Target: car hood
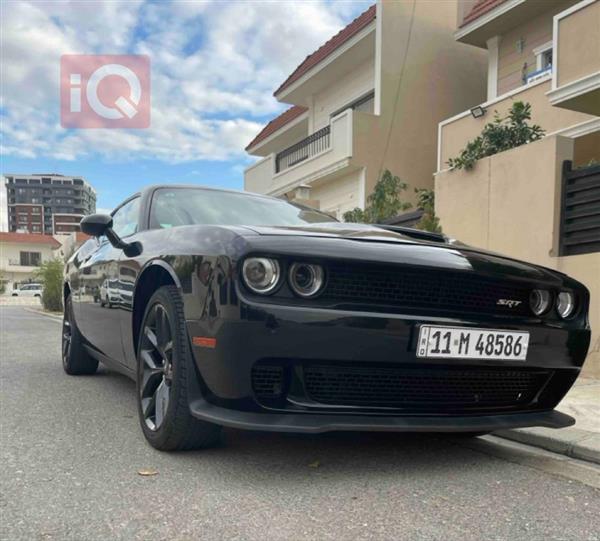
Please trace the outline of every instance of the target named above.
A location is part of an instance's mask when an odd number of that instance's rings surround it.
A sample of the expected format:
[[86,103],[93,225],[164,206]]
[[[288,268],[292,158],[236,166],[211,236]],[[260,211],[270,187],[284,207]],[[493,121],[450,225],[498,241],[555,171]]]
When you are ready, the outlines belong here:
[[245,226],[249,229],[260,235],[310,236],[317,237],[342,238],[350,240],[418,244],[446,243],[447,239],[442,235],[429,233],[402,227],[386,226],[379,226],[364,224],[330,222],[328,223],[308,224],[304,226]]

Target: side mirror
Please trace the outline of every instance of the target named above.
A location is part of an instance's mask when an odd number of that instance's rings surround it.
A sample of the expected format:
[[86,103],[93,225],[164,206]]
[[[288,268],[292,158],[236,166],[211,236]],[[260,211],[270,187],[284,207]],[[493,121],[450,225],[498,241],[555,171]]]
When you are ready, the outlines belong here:
[[105,235],[107,230],[112,228],[113,221],[111,215],[101,214],[93,214],[84,217],[80,223],[81,231],[86,234],[91,236],[98,237]]
[[128,243],[122,240],[112,229],[113,221],[111,215],[99,214],[93,214],[83,218],[80,223],[81,231],[91,236],[98,237],[105,235],[112,246],[123,250],[128,257],[134,257],[141,254],[141,244],[138,242]]

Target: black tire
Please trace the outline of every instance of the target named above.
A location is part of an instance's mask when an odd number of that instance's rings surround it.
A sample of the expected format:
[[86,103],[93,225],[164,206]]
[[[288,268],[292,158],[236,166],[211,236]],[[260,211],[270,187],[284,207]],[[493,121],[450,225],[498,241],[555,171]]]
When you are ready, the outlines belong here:
[[62,331],[62,362],[64,371],[70,375],[89,375],[93,374],[97,371],[98,361],[90,356],[84,347],[81,335],[78,330],[74,319],[71,296],[69,295],[65,302]]
[[219,442],[222,427],[196,419],[190,413],[188,397],[188,379],[196,376],[184,319],[183,302],[177,288],[173,286],[163,286],[154,293],[147,305],[140,330],[137,364],[137,399],[140,424],[145,437],[154,448],[163,451],[185,450],[210,447]]

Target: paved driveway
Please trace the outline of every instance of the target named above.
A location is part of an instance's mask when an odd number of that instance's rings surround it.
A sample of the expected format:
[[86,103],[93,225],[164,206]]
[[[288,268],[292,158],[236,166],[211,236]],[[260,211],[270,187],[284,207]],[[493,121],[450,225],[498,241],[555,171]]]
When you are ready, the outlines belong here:
[[[1,447],[0,533],[5,540],[212,539],[277,540],[282,539],[495,540],[600,540],[600,490],[599,470],[560,458],[507,447],[492,438],[472,442],[446,437],[381,434],[336,434],[309,436],[256,433],[226,430],[224,446],[209,451],[165,454],[148,447],[139,430],[134,401],[134,383],[105,369],[92,377],[68,377],[61,372],[59,344],[60,322],[19,307],[0,307]],[[144,467],[158,470],[156,476],[142,477],[137,472]]]

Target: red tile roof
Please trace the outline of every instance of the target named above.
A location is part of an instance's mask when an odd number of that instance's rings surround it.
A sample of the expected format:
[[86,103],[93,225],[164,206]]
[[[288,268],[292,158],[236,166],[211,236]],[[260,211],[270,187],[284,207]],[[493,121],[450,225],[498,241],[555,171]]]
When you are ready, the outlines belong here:
[[479,0],[473,7],[469,13],[464,17],[460,27],[462,27],[478,18],[508,0]]
[[322,61],[343,44],[349,40],[372,22],[376,17],[376,5],[373,5],[354,20],[313,53],[305,58],[305,59],[274,93],[276,95],[301,77],[312,68]]
[[59,242],[50,235],[22,233],[8,232],[0,232],[0,242],[34,244],[44,244],[49,245],[54,249],[60,247],[61,243]]
[[307,109],[306,107],[296,106],[292,106],[277,117],[270,121],[258,134],[246,147],[245,150],[248,150],[284,126],[304,113]]

